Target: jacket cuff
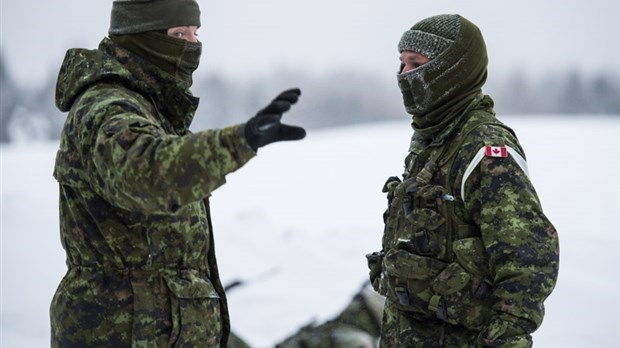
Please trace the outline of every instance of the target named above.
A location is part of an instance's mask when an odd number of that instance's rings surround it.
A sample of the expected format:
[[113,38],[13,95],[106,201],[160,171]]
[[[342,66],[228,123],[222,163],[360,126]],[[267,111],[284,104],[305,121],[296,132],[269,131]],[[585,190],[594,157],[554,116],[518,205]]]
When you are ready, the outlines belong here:
[[230,127],[235,129],[236,135],[238,139],[239,143],[239,150],[242,152],[246,152],[251,154],[251,157],[255,156],[257,153],[249,144],[245,135],[245,123],[243,123]]
[[245,163],[252,158],[257,154],[248,143],[245,134],[245,124],[239,124],[220,129],[220,138],[223,143],[227,144],[226,146],[230,149],[234,156],[241,165]]
[[484,347],[503,348],[528,348],[532,347],[532,340],[531,335],[527,333],[512,321],[503,319],[500,314],[500,316],[493,317],[486,328],[481,331],[478,337],[478,343],[482,344]]
[[494,340],[483,339],[479,339],[479,343],[483,345],[483,347],[504,348],[532,348],[532,339],[530,335],[523,335],[521,336],[517,336],[506,338],[502,338]]

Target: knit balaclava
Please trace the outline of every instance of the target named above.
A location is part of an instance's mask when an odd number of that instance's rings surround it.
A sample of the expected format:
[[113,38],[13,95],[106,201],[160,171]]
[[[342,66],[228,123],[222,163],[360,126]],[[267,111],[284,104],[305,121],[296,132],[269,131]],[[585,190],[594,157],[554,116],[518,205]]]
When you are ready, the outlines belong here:
[[462,115],[467,108],[480,92],[486,79],[488,62],[484,40],[478,28],[468,20],[458,15],[439,15],[427,18],[417,23],[409,30],[404,33],[398,45],[399,52],[412,51],[425,55],[432,60],[420,67],[401,74],[399,70],[397,78],[403,97],[405,108],[413,117],[412,125],[415,131],[425,138],[431,138]]
[[430,59],[434,59],[454,42],[459,31],[460,27],[460,18],[456,15],[440,15],[425,19],[417,23],[409,30],[403,34],[398,45],[399,53],[406,50],[420,53]]
[[160,30],[180,26],[201,26],[200,17],[200,9],[196,0],[114,0],[112,6],[111,19],[110,23],[109,34],[114,35],[130,34],[143,32]]
[[110,38],[116,43],[147,60],[169,74],[182,81],[188,89],[192,83],[192,74],[198,67],[203,45],[199,42],[194,43],[170,37],[164,32],[169,28],[181,26],[200,26],[200,9],[196,0],[114,0],[112,8],[110,26],[109,30]]

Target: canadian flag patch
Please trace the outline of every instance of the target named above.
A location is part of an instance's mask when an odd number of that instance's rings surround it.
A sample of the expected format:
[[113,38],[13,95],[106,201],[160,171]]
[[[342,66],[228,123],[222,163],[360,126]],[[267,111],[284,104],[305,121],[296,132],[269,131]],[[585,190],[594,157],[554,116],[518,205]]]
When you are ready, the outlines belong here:
[[507,148],[503,146],[486,146],[485,149],[485,155],[488,157],[498,157],[503,158],[508,157],[508,155]]

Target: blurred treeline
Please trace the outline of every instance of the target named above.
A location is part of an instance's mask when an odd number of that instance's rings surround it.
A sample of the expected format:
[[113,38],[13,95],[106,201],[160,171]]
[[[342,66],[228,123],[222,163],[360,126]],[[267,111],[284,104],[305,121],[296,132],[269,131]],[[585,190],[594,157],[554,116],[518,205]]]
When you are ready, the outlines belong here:
[[[271,100],[281,89],[297,86],[302,88],[302,98],[290,113],[284,116],[286,121],[310,128],[327,127],[408,118],[404,110],[394,76],[394,81],[357,71],[341,72],[314,76],[298,72],[282,71],[260,78],[253,78],[241,81],[214,74],[202,77],[197,75],[191,91],[202,100],[191,129],[198,130],[224,126],[245,121]],[[501,76],[490,77],[483,91],[494,98],[498,115],[516,114],[523,115],[552,114],[565,117],[573,115],[598,114],[620,117],[620,73],[585,74],[575,70],[560,72],[550,72],[544,75],[530,76],[519,71]],[[59,137],[65,117],[55,106],[54,100],[56,72],[41,80],[41,85],[20,88],[6,68],[4,59],[0,53],[0,143],[20,140],[55,139]]]

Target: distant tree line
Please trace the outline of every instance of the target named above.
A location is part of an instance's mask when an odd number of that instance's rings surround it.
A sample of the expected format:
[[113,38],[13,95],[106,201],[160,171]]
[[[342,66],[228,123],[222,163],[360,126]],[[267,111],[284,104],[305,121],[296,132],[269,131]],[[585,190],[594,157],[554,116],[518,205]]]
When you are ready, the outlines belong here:
[[[245,121],[269,102],[271,98],[283,88],[298,86],[302,88],[302,98],[292,113],[286,115],[286,120],[311,128],[327,127],[399,119],[406,117],[397,85],[374,75],[351,71],[315,76],[289,71],[280,71],[261,78],[254,78],[241,81],[214,74],[203,77],[197,76],[192,90],[202,101],[191,129],[197,130],[224,126]],[[592,75],[571,71],[554,73],[533,77],[518,72],[489,80],[483,91],[494,98],[498,114],[556,114],[561,115],[602,114],[620,117],[620,72]],[[0,142],[35,139],[58,139],[65,117],[56,109],[54,101],[56,75],[52,74],[38,85],[20,88],[7,69],[3,57],[0,52]]]
[[492,88],[491,94],[495,97],[498,111],[508,114],[604,114],[620,116],[620,71],[587,75],[572,69],[571,71],[553,72],[533,77],[516,71],[504,78],[489,81],[488,87]]
[[7,69],[4,58],[0,51],[0,143],[6,143],[13,140],[44,139],[58,139],[64,120],[59,110],[55,108],[54,98],[55,94],[55,77],[49,76],[46,80],[42,80],[38,86],[30,86],[26,89],[19,87]]

